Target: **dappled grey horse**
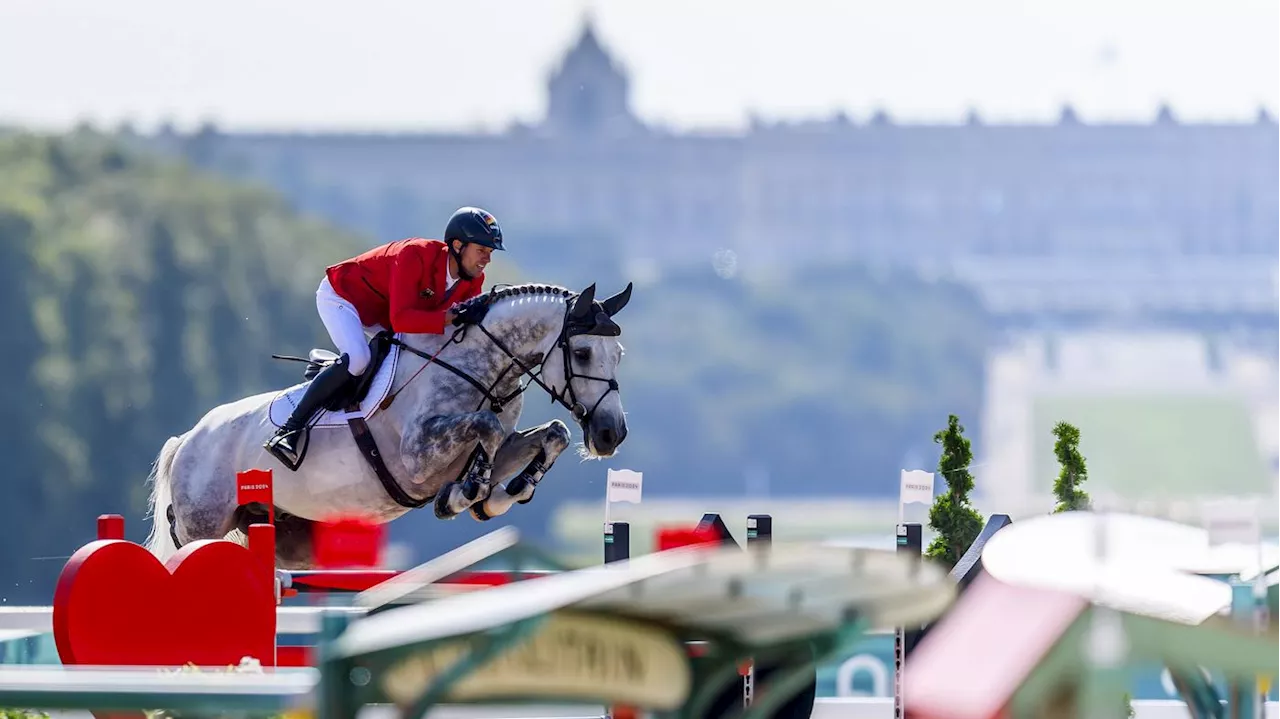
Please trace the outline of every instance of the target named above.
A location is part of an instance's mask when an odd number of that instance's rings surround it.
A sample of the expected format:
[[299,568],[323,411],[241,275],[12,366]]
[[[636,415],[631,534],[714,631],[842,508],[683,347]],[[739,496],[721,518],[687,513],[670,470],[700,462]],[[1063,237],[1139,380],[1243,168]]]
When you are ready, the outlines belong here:
[[[583,457],[610,457],[628,434],[616,374],[623,350],[614,316],[628,303],[632,288],[597,302],[594,284],[578,294],[556,286],[529,284],[505,287],[467,301],[488,305],[483,321],[438,335],[381,333],[372,339],[375,361],[354,386],[313,417],[297,469],[286,468],[261,447],[291,409],[288,404],[306,385],[249,397],[211,409],[192,429],[165,442],[152,470],[150,551],[164,562],[186,542],[244,532],[250,522],[264,521],[266,507],[237,505],[236,472],[252,469],[273,469],[279,567],[296,569],[312,567],[311,523],[340,515],[361,515],[383,523],[432,502],[439,518],[451,518],[467,510],[484,521],[530,500],[543,477],[570,442],[569,428],[560,420],[517,431],[525,390],[534,382],[570,412],[584,433]],[[336,357],[313,349],[306,376]]]

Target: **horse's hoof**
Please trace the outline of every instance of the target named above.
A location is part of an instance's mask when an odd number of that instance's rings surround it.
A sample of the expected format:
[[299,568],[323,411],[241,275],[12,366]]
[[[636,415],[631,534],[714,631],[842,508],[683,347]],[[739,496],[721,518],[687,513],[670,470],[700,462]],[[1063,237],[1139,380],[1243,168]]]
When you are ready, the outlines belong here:
[[491,491],[491,486],[488,480],[473,477],[463,481],[461,485],[461,495],[469,502],[481,502],[488,498]]
[[475,520],[482,522],[487,521],[493,518],[483,509],[484,502],[477,502],[470,507],[470,512]]
[[530,476],[528,472],[524,472],[506,484],[506,490],[509,495],[513,496],[517,496],[523,493],[527,489],[531,490],[529,496],[523,499],[516,500],[518,504],[526,504],[530,502],[536,492],[537,482]]
[[435,516],[439,519],[453,519],[458,514],[449,507],[449,500],[451,496],[454,484],[449,485],[444,488],[436,495],[434,503],[434,510]]

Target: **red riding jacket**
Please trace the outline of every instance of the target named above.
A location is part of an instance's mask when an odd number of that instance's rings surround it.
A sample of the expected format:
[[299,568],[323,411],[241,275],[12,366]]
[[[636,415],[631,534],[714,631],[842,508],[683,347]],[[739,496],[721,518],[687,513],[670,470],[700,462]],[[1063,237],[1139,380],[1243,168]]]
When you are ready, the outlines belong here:
[[350,259],[327,268],[326,274],[336,293],[356,306],[364,326],[380,325],[394,332],[443,334],[445,315],[449,307],[481,294],[484,280],[483,274],[468,280],[459,278],[450,291],[446,292],[448,257],[448,246],[440,240],[409,238],[378,246]]

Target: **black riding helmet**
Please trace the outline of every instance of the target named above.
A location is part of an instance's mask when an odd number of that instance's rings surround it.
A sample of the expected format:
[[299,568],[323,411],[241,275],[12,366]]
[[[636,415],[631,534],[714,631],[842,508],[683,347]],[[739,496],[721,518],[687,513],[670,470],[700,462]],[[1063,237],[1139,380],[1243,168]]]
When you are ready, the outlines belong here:
[[462,268],[460,251],[454,248],[453,241],[458,240],[465,244],[474,243],[500,251],[505,251],[501,229],[493,214],[481,208],[468,206],[460,208],[453,213],[446,226],[443,239],[452,255],[458,263],[460,273],[467,279],[471,279]]
[[467,243],[475,243],[501,251],[505,250],[503,244],[502,231],[495,217],[486,210],[475,207],[463,207],[454,212],[447,224],[443,239],[451,246],[454,239]]

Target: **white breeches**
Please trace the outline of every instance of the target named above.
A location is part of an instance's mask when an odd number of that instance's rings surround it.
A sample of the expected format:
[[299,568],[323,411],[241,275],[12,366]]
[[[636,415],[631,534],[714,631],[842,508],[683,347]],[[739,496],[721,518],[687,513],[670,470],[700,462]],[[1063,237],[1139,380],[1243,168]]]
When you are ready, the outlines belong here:
[[339,355],[346,353],[349,357],[348,371],[353,375],[361,375],[370,363],[369,338],[382,327],[364,327],[355,307],[335,292],[326,276],[321,282],[316,292],[317,311]]

